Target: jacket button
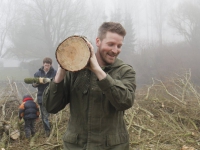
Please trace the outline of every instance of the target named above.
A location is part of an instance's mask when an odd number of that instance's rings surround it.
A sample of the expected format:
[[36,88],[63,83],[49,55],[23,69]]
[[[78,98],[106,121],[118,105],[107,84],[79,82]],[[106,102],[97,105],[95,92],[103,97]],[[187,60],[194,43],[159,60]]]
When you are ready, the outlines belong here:
[[83,94],[87,94],[87,91],[89,90],[85,90],[84,89]]

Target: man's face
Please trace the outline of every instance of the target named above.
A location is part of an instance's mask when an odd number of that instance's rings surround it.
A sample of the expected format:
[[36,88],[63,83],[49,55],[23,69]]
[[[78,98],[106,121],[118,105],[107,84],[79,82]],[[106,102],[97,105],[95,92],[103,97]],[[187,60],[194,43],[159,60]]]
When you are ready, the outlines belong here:
[[115,60],[121,51],[121,49],[123,42],[124,37],[116,33],[108,32],[107,31],[105,38],[101,40],[98,37],[96,40],[96,46],[98,47],[97,54],[97,59],[100,65],[100,66],[104,66],[109,65],[115,62]]
[[51,66],[51,64],[45,62],[44,65],[43,63],[44,69],[45,71],[49,71],[49,70]]

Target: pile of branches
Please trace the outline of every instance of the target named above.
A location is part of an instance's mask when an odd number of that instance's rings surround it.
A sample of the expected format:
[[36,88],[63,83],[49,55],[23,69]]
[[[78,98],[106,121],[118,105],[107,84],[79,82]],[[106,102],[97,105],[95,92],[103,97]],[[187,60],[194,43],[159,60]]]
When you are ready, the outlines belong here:
[[22,82],[15,82],[9,79],[8,78],[8,82],[1,86],[0,93],[0,117],[1,115],[0,122],[0,150],[28,150],[26,149],[35,150],[54,150],[59,149],[59,150],[63,148],[62,142],[62,138],[63,134],[66,129],[67,122],[69,117],[69,109],[67,106],[65,109],[54,115],[52,113],[50,116],[51,133],[49,137],[46,137],[45,134],[41,118],[36,122],[36,128],[37,132],[36,132],[35,136],[30,139],[26,139],[24,129],[24,120],[19,120],[18,113],[18,107],[22,102],[22,98],[23,94],[30,94],[36,102],[36,96],[37,90],[34,91],[30,89],[29,85],[26,85]]
[[[153,79],[152,85],[136,90],[136,99],[133,107],[125,112],[125,119],[130,137],[130,146],[135,150],[196,150],[200,148],[200,134],[199,130],[200,124],[200,99],[199,88],[193,85],[190,80],[191,76],[191,72],[189,71],[182,75],[176,75],[164,81]],[[38,150],[59,150],[63,148],[62,141],[62,137],[65,131],[69,117],[69,107],[67,107],[58,113],[50,116],[51,132],[50,137],[45,137],[44,130],[41,119],[36,124],[37,133],[29,141],[25,138],[23,126],[24,122],[19,122],[18,115],[18,107],[21,101],[19,97],[19,89],[14,82],[9,81],[3,90],[0,90],[0,109],[1,113],[0,128],[0,149],[13,150],[23,149]],[[19,131],[18,137],[13,138],[12,134],[17,132],[15,131]],[[27,91],[35,98],[35,93],[33,94],[26,88],[23,89]]]
[[191,72],[189,71],[182,75],[177,75],[166,80],[165,82],[160,80],[152,79],[153,83],[149,86],[145,88],[138,90],[135,102],[133,107],[127,111],[125,116],[128,128],[130,135],[130,144],[133,149],[146,150],[150,149],[157,150],[167,150],[171,149],[176,150],[195,150],[200,149],[200,134],[199,130],[200,124],[200,99],[199,88],[193,85],[190,80],[191,76]]

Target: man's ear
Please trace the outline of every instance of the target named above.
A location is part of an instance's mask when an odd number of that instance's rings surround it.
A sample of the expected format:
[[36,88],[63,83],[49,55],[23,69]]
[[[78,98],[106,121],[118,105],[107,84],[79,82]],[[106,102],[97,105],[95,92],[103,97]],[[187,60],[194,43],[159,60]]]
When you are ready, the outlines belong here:
[[99,47],[101,42],[102,41],[98,38],[96,38],[96,46]]

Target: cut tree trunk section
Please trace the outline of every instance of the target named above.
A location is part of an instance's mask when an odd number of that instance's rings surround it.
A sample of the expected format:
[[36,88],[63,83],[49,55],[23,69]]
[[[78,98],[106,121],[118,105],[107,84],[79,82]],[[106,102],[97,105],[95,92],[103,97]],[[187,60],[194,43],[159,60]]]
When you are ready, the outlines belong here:
[[71,36],[66,39],[61,43],[59,45],[56,51],[56,58],[61,67],[66,70],[71,71],[73,72],[78,71],[86,67],[88,63],[91,53],[90,49],[87,44],[87,41],[85,37],[79,36],[73,35],[75,36]]

